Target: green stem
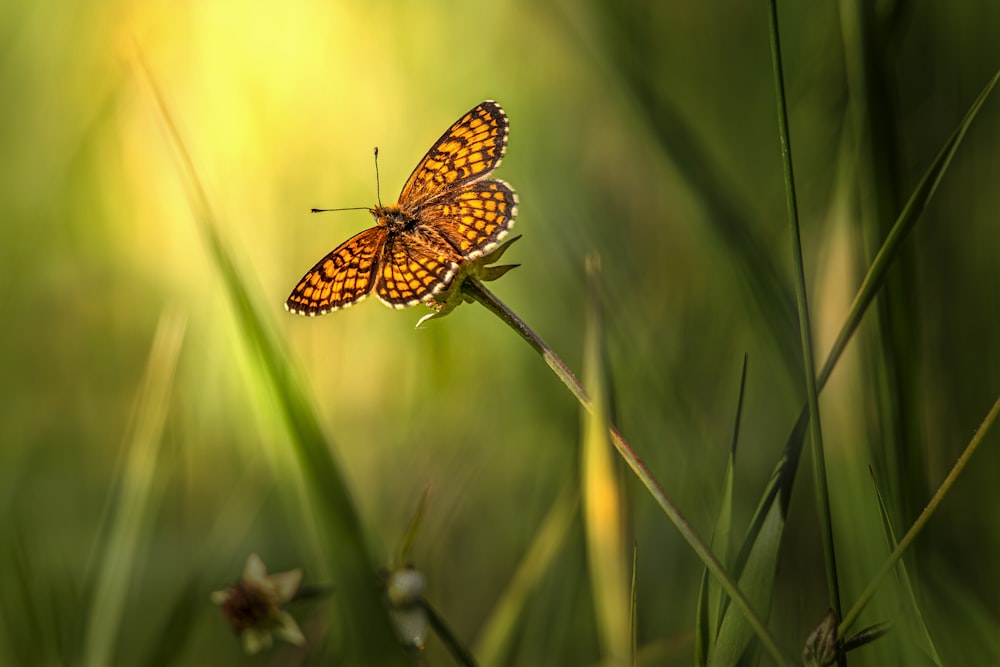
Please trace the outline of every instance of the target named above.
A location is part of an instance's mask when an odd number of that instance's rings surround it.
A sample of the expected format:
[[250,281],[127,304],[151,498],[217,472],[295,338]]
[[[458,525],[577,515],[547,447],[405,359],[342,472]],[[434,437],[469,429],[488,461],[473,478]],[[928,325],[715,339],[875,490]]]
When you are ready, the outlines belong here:
[[785,182],[786,203],[792,237],[795,286],[810,419],[809,426],[813,449],[814,474],[821,531],[825,556],[829,600],[838,619],[842,613],[839,588],[822,434],[812,340],[796,194],[781,54],[776,0],[769,0],[770,40],[778,116],[779,134]]
[[473,655],[457,638],[443,618],[426,599],[421,599],[418,603],[426,613],[428,621],[456,663],[462,667],[476,667],[477,664]]
[[838,636],[843,638],[874,594],[885,575],[893,568],[921,531],[934,513],[969,461],[1000,414],[1000,396],[998,396],[990,411],[957,461],[930,501],[879,570],[874,576],[842,621],[838,629]]
[[[666,493],[641,459],[634,451],[613,423],[609,429],[615,448],[637,477],[643,484],[684,538],[731,598],[743,612],[758,636],[763,646],[777,664],[783,665],[793,664],[783,653],[770,633],[736,583]],[[465,295],[479,303],[509,326],[537,352],[577,399],[584,408],[589,411],[593,408],[590,399],[579,380],[554,351],[522,320],[480,282],[472,277],[463,282],[462,290]]]

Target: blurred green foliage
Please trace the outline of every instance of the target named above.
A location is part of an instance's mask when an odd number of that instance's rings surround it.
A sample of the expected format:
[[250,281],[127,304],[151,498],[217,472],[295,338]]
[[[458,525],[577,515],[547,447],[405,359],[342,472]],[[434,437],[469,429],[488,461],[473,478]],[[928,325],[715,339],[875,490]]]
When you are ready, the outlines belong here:
[[[154,467],[117,628],[103,628],[115,664],[242,664],[249,662],[207,596],[236,578],[253,551],[275,572],[303,566],[307,583],[332,583],[316,522],[280,413],[197,227],[174,149],[136,56],[144,54],[197,168],[221,230],[266,321],[290,351],[331,440],[376,560],[397,553],[422,492],[431,489],[411,558],[428,580],[427,597],[467,645],[474,645],[564,488],[579,475],[579,406],[532,352],[484,310],[470,305],[414,331],[423,310],[391,311],[372,301],[319,319],[292,318],[281,306],[296,279],[324,253],[371,222],[363,212],[309,216],[311,206],[361,206],[376,201],[370,148],[379,145],[383,200],[390,201],[420,156],[458,114],[485,98],[498,99],[511,119],[510,145],[498,174],[520,193],[519,242],[504,259],[523,265],[490,287],[576,368],[582,361],[586,299],[584,256],[600,253],[615,421],[701,535],[710,535],[721,502],[743,355],[749,360],[733,495],[733,541],[737,543],[804,400],[764,3],[589,2],[399,3],[9,2],[0,7],[0,271],[0,407],[0,664],[76,664],[83,660],[114,515],[125,493],[126,463],[158,322],[165,310],[187,319]],[[1000,100],[989,99],[820,400],[844,600],[850,605],[888,553],[868,466],[872,466],[897,534],[911,524],[1000,392]],[[917,181],[1000,62],[1000,4],[987,0],[954,3],[852,2],[782,4],[782,37],[807,273],[819,360],[825,356],[870,260]],[[1000,449],[993,433],[907,557],[910,585],[945,664],[996,664],[1000,659],[1000,513],[996,485]],[[630,536],[637,541],[637,635],[643,664],[691,664],[701,564],[635,480],[625,477]],[[512,627],[509,664],[588,665],[601,660],[583,528],[577,518],[549,570],[537,576]],[[810,475],[801,474],[793,494],[768,626],[793,656],[828,609]],[[899,620],[890,635],[852,655],[852,664],[887,665],[910,650],[905,614],[887,594],[861,621]],[[316,664],[340,655],[335,605],[315,599],[295,608]],[[300,649],[283,646],[257,661],[297,664]],[[450,662],[433,638],[424,654],[430,665]]]

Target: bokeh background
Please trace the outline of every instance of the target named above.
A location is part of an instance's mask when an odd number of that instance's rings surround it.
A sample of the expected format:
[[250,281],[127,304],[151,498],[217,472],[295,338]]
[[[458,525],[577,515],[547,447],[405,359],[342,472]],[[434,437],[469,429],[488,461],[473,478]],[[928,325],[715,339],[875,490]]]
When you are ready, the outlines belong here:
[[[186,322],[145,518],[111,664],[244,664],[247,660],[207,596],[237,577],[251,551],[277,571],[301,567],[312,584],[324,581],[293,458],[196,223],[178,159],[139,60],[145,61],[170,110],[226,239],[319,408],[377,559],[391,560],[424,493],[431,489],[412,560],[428,576],[428,597],[471,646],[560,493],[579,476],[580,408],[537,356],[484,309],[471,305],[415,331],[421,308],[395,312],[374,301],[315,320],[289,316],[281,306],[300,275],[334,246],[372,222],[364,211],[310,216],[309,207],[371,206],[376,197],[371,147],[380,146],[381,200],[391,202],[419,157],[454,119],[483,99],[498,99],[512,120],[508,155],[497,173],[520,193],[519,241],[505,258],[522,264],[493,287],[573,368],[580,366],[586,301],[585,256],[598,253],[618,425],[700,533],[709,535],[718,506],[744,354],[750,358],[735,486],[738,535],[756,503],[804,399],[764,2],[584,2],[57,2],[5,2],[0,10],[0,304],[0,664],[75,664],[82,659],[111,510],[122,491],[123,457],[158,322],[166,311]],[[835,487],[834,526],[843,543],[845,600],[853,600],[885,555],[868,467],[874,466],[901,534],[940,482],[1000,391],[1000,99],[989,99],[822,400],[824,434]],[[805,257],[819,360],[824,357],[870,260],[921,175],[1000,63],[1000,4],[989,0],[949,3],[845,2],[782,4],[781,25]],[[1000,443],[993,433],[909,556],[918,597],[942,656],[956,665],[1000,662],[1000,505],[997,501]],[[690,664],[700,563],[641,487],[627,475],[630,533],[638,545],[638,634],[647,664]],[[509,664],[590,665],[600,661],[579,518],[520,614]],[[770,625],[792,655],[827,607],[808,455],[794,493]],[[326,636],[321,602],[301,615],[306,633],[335,653],[336,636]],[[899,631],[855,660],[883,665],[908,639]],[[252,662],[298,665],[304,654],[282,646]],[[451,664],[433,637],[424,656],[430,664]]]

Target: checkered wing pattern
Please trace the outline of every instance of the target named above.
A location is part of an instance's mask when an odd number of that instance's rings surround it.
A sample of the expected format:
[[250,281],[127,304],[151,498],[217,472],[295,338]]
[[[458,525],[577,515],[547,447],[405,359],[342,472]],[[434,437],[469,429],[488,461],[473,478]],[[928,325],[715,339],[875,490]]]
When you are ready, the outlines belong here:
[[373,227],[358,234],[342,244],[319,261],[300,281],[286,301],[286,308],[291,312],[309,316],[319,315],[350,306],[363,300],[371,291],[377,278],[377,272],[381,255],[387,239],[386,227]]
[[402,233],[390,236],[386,245],[385,259],[378,273],[375,291],[381,301],[394,308],[402,308],[415,305],[428,300],[445,288],[457,271],[458,265],[447,253],[433,248],[411,235]]
[[435,230],[466,260],[474,259],[491,251],[504,236],[512,225],[516,216],[518,200],[516,194],[508,184],[500,180],[482,180],[459,189],[420,209],[420,217],[425,220],[427,225]]
[[500,164],[506,149],[509,123],[505,113],[496,102],[489,100],[478,105],[464,115],[439,138],[416,167],[406,183],[399,198],[399,204],[403,207],[417,207],[452,190],[486,177]]
[[487,100],[466,113],[439,138],[410,175],[396,205],[370,209],[378,225],[355,236],[328,254],[302,278],[286,302],[286,308],[295,314],[318,315],[349,306],[364,299],[373,289],[381,301],[397,309],[428,301],[448,286],[463,261],[476,259],[493,249],[514,223],[517,211],[517,195],[506,182],[487,178],[500,163],[505,151],[510,123],[498,103]]

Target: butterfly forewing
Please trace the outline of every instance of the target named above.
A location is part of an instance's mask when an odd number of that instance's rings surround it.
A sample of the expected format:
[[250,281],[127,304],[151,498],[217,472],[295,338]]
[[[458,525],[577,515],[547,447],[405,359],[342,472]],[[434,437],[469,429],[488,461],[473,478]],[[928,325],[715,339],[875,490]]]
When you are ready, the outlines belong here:
[[318,262],[300,281],[286,301],[286,308],[291,312],[306,315],[318,315],[349,306],[362,300],[370,293],[375,282],[381,254],[385,245],[387,230],[383,227],[374,227],[359,233],[339,246]]
[[453,189],[486,177],[499,165],[505,152],[509,125],[506,115],[496,102],[486,100],[468,112],[448,129],[435,143],[413,171],[402,190],[399,200],[401,206],[418,206]]

